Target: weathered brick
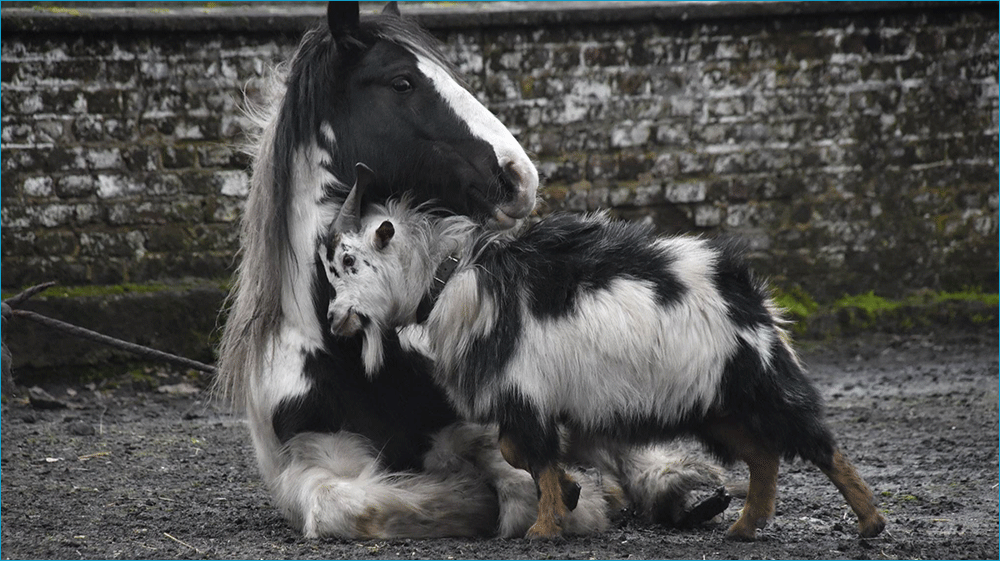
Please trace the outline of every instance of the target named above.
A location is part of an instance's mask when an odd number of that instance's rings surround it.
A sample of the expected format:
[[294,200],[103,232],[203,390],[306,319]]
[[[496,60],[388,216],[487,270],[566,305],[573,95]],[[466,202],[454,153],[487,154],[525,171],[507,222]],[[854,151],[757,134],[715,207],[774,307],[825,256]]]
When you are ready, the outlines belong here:
[[[996,24],[979,8],[962,5],[953,10],[884,7],[820,15],[578,24],[435,28],[472,88],[538,159],[546,205],[541,209],[590,210],[613,205],[620,216],[650,221],[663,231],[722,231],[748,237],[756,265],[815,288],[818,297],[857,281],[888,294],[915,286],[942,287],[963,275],[930,272],[961,269],[962,256],[980,255],[983,243],[993,244],[987,268],[995,271],[998,92]],[[220,32],[188,33],[169,43],[152,34],[75,35],[71,33],[5,34],[2,43],[3,185],[4,265],[36,268],[4,276],[4,285],[54,273],[89,282],[225,273],[237,245],[235,224],[245,197],[249,159],[233,149],[251,124],[241,112],[243,88],[251,99],[258,98],[267,67],[292,53],[299,39],[293,34]],[[112,245],[118,256],[74,255],[74,233],[106,232],[147,232],[146,246]],[[49,253],[44,258],[24,240],[31,238]],[[874,246],[879,237],[892,243],[892,252]],[[865,263],[882,261],[879,272]]]
[[89,175],[65,175],[58,178],[55,184],[55,191],[58,196],[63,199],[85,197],[96,193],[97,189],[97,184],[95,178]]
[[121,152],[121,158],[127,170],[135,174],[140,174],[143,172],[154,172],[162,169],[159,160],[159,148],[154,146],[144,145],[126,146]]
[[170,252],[183,251],[188,249],[190,245],[190,237],[188,233],[188,228],[179,224],[167,224],[150,227],[145,230],[147,238],[145,246],[148,251],[153,252]]
[[54,192],[53,187],[53,182],[52,177],[32,177],[25,179],[23,186],[23,192],[25,196],[35,198],[43,198],[51,196]]
[[695,226],[702,228],[718,227],[722,222],[723,214],[722,209],[714,205],[703,205],[695,206],[694,221]]
[[197,159],[197,151],[195,147],[181,144],[175,144],[161,147],[161,157],[164,168],[169,169],[191,168],[195,167]]
[[681,182],[668,183],[665,188],[664,193],[664,198],[667,202],[676,203],[684,203],[703,202],[706,198],[707,187],[704,181],[685,181]]
[[84,57],[61,61],[55,61],[48,64],[47,72],[44,76],[70,81],[88,83],[98,81],[101,77],[103,69],[102,63],[97,59]]
[[202,147],[198,149],[200,167],[207,168],[230,168],[237,167],[239,163],[237,157],[237,153],[232,147],[224,145],[215,145]]
[[94,232],[82,233],[79,238],[80,254],[84,257],[118,257],[123,258],[134,257],[143,247],[143,235],[139,232],[118,232]]
[[[0,249],[4,258],[12,256],[17,256],[34,255],[39,247],[38,236],[33,232],[12,230],[4,227],[2,235],[2,241],[0,241]],[[57,254],[59,253],[53,252],[49,254]]]

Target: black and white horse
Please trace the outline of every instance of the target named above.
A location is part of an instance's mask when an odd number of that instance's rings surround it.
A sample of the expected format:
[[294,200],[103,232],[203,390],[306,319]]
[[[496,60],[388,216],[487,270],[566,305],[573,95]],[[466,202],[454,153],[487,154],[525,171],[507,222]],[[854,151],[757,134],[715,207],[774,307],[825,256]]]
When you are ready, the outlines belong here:
[[[402,17],[393,3],[381,14],[360,18],[357,3],[330,2],[327,25],[306,34],[291,61],[277,73],[269,104],[255,112],[259,127],[250,190],[241,224],[241,254],[220,349],[218,390],[246,413],[261,473],[277,506],[306,536],[377,537],[522,534],[534,519],[536,494],[530,477],[506,464],[498,452],[495,429],[462,422],[429,377],[429,360],[392,333],[381,342],[384,360],[379,371],[368,377],[363,369],[361,338],[335,340],[324,327],[330,294],[315,250],[355,179],[354,163],[363,160],[379,171],[369,196],[375,202],[405,192],[417,202],[433,200],[441,207],[505,229],[533,210],[539,180],[534,165],[507,129],[463,87],[430,36]],[[567,525],[567,532],[594,532],[607,527],[609,516],[627,501],[633,509],[676,523],[684,516],[692,487],[718,483],[721,471],[713,465],[671,450],[645,448],[614,457],[605,450],[581,450],[577,460],[588,467],[575,475],[585,492]]]

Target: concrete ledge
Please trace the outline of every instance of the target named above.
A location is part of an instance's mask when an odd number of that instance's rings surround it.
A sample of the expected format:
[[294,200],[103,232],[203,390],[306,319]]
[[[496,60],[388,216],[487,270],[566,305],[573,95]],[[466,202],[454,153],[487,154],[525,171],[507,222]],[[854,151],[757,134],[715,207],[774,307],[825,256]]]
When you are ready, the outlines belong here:
[[[558,24],[567,25],[661,21],[686,21],[733,18],[750,18],[902,11],[954,10],[971,5],[997,12],[997,4],[987,2],[651,2],[524,2],[404,3],[402,11],[429,29],[458,29]],[[325,18],[325,5],[296,3],[285,6],[273,4],[209,7],[180,3],[148,3],[148,7],[98,8],[67,3],[61,7],[7,8],[0,12],[0,22],[7,32],[68,32],[82,34],[121,32],[278,32],[299,33],[315,26]],[[383,6],[382,2],[362,2],[362,12],[376,12]]]
[[[220,314],[227,292],[218,286],[195,286],[151,292],[77,297],[51,297],[37,296],[18,307],[120,339],[209,364],[215,363],[214,350],[221,332]],[[101,378],[117,375],[139,364],[153,364],[133,354],[70,335],[24,319],[15,318],[8,321],[4,341],[13,356],[12,366],[14,381],[19,385],[31,385],[45,380]]]
[[[216,349],[223,319],[219,314],[226,295],[225,290],[216,285],[161,290],[156,292],[77,297],[36,297],[20,307],[118,338],[214,365]],[[970,299],[906,305],[876,312],[854,307],[822,307],[793,325],[794,338],[803,345],[843,338],[881,334],[897,335],[954,333],[979,335],[998,332],[998,307]],[[25,320],[13,320],[3,337],[13,356],[14,383],[25,387],[45,382],[112,378],[141,366],[155,365],[169,371],[177,368],[163,363],[145,361],[137,356],[65,334]]]

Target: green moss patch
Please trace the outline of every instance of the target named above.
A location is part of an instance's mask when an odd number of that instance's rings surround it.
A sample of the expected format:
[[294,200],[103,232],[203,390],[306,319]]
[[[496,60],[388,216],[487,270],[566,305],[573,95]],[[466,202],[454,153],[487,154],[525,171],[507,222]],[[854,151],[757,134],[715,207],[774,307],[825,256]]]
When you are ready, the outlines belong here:
[[995,328],[997,323],[998,294],[971,289],[953,292],[923,291],[901,299],[886,298],[871,292],[844,296],[834,302],[826,304],[817,303],[808,293],[796,287],[788,290],[775,290],[774,300],[784,311],[787,318],[793,322],[792,330],[798,337],[821,338],[875,331],[904,333],[941,327],[966,328]]

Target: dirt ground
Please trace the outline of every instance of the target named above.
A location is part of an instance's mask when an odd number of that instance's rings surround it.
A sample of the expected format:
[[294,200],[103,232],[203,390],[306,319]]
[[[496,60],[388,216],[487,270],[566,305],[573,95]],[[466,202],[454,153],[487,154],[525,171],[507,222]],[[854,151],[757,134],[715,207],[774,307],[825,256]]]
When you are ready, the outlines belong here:
[[[693,530],[666,530],[626,517],[613,529],[600,535],[557,542],[533,542],[522,539],[353,541],[303,539],[272,507],[259,479],[244,423],[194,390],[205,381],[154,373],[147,380],[43,388],[68,408],[45,409],[44,402],[11,399],[2,407],[1,554],[3,558],[548,558],[581,559],[600,558],[843,558],[998,559],[998,353],[996,332],[913,337],[883,336],[806,345],[803,355],[828,404],[828,418],[843,447],[875,491],[890,524],[878,539],[859,539],[854,517],[832,485],[814,467],[800,463],[782,465],[776,518],[755,543],[730,543],[722,537],[743,502],[735,498],[722,523]],[[734,480],[747,477],[742,468],[730,471]]]

